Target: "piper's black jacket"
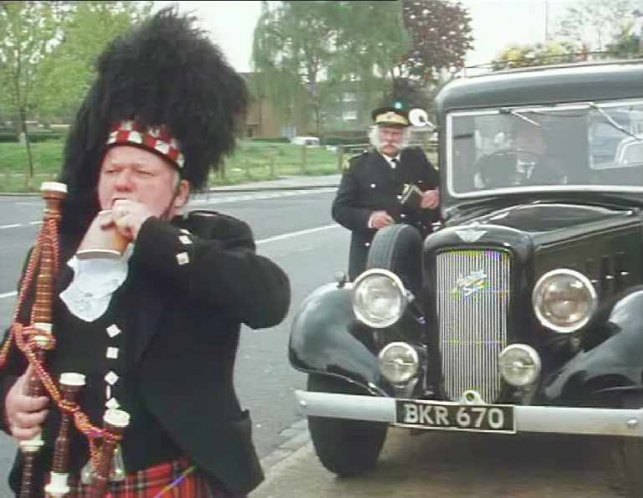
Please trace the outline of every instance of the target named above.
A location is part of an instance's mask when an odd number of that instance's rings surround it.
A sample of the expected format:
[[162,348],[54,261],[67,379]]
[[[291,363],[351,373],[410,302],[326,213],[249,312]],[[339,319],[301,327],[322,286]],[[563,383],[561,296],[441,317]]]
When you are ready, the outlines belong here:
[[[176,444],[209,477],[220,482],[233,494],[246,494],[261,482],[263,475],[251,438],[252,425],[248,412],[241,409],[233,385],[233,371],[241,323],[257,329],[277,325],[286,316],[290,299],[290,289],[288,277],[275,263],[257,254],[251,230],[243,221],[214,212],[196,212],[168,223],[151,217],[141,227],[130,262],[129,277],[135,290],[128,308],[136,325],[126,332],[136,334],[132,349],[128,354],[143,404]],[[15,350],[9,365],[2,374],[2,399],[25,365],[20,352]],[[57,292],[67,287],[71,272],[63,263]],[[19,483],[21,463],[18,455],[11,477],[12,485]],[[177,253],[187,252],[190,262],[178,265]],[[76,249],[63,246],[64,262]],[[178,238],[187,234],[192,243],[186,244]],[[65,306],[58,298],[55,306]]]
[[343,226],[352,231],[349,260],[349,278],[353,279],[364,270],[369,248],[376,231],[368,228],[368,221],[372,211],[385,210],[398,223],[406,223],[417,227],[423,237],[430,233],[432,222],[437,221],[439,214],[438,210],[418,209],[410,209],[402,205],[399,198],[405,184],[414,184],[422,191],[438,188],[438,174],[420,148],[408,148],[403,150],[400,156],[400,163],[394,170],[380,153],[373,150],[352,158],[342,177],[332,208],[332,218]]

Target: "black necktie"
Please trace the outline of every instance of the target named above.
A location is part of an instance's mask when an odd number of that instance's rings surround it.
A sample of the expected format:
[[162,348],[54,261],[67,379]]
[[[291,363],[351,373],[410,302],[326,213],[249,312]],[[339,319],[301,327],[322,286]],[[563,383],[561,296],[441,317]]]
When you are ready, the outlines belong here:
[[397,168],[399,165],[399,159],[397,158],[392,158],[391,161],[392,164],[394,169],[398,169]]

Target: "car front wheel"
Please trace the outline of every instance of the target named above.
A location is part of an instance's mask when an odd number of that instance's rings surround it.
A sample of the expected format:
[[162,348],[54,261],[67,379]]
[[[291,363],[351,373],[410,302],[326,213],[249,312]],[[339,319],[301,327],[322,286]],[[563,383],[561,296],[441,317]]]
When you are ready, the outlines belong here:
[[[361,474],[373,468],[381,451],[389,424],[354,420],[310,416],[308,420],[309,430],[317,456],[325,468],[341,477],[349,477]],[[308,375],[308,390],[316,392],[326,392],[342,394],[363,394],[343,380],[317,375]]]

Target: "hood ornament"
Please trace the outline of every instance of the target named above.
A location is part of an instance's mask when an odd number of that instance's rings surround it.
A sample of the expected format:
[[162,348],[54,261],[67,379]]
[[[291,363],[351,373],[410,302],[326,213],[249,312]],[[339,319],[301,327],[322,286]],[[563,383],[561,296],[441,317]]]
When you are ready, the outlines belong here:
[[455,230],[456,234],[462,241],[470,243],[475,242],[488,232],[484,230],[462,229],[464,230]]

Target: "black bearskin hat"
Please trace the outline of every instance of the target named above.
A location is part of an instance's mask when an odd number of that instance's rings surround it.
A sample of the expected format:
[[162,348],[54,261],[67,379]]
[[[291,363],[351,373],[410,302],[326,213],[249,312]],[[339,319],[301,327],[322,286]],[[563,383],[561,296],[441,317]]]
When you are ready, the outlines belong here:
[[62,224],[63,233],[83,233],[98,211],[97,188],[100,165],[106,150],[110,132],[119,122],[132,121],[143,127],[165,127],[178,143],[184,162],[179,170],[183,179],[188,180],[194,190],[200,190],[206,185],[209,169],[218,169],[224,157],[234,150],[238,125],[245,117],[248,95],[244,80],[227,62],[218,48],[208,39],[207,34],[193,26],[194,17],[179,16],[175,7],[162,10],[128,33],[112,41],[100,56],[97,65],[98,75],[81,105],[67,140],[60,180],[67,184],[69,193],[64,210]]

